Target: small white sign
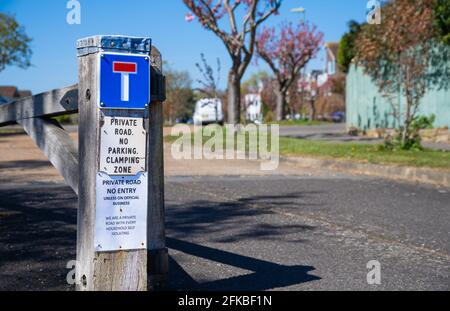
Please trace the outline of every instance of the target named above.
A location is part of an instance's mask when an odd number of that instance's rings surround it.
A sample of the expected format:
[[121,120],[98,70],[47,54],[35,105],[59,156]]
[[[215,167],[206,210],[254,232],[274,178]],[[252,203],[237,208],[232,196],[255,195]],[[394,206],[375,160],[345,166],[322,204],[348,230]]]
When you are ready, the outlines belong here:
[[97,173],[96,184],[96,208],[95,231],[95,248],[97,252],[102,252],[122,250],[129,250],[146,249],[147,245],[147,212],[148,190],[148,177],[146,172],[132,177],[114,177],[101,173]]
[[146,170],[146,132],[143,125],[143,118],[111,117],[105,117],[103,125],[101,129],[100,166],[99,170],[111,176],[133,176]]

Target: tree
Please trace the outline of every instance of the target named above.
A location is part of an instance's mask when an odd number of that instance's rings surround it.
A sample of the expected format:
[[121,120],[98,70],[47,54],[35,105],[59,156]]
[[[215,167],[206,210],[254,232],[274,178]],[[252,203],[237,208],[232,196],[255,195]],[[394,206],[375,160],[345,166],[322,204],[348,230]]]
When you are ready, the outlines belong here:
[[24,30],[14,18],[3,13],[0,13],[0,72],[4,70],[9,64],[23,68],[27,68],[31,65],[30,60],[32,52],[29,46],[31,39],[26,35]]
[[[400,135],[398,139],[402,148],[408,149],[417,145],[416,135],[414,133],[414,126],[421,100],[429,89],[433,87],[441,88],[449,81],[448,58],[447,50],[439,48],[435,41],[436,31],[434,24],[434,16],[435,0],[397,0],[385,5],[382,9],[383,21],[381,25],[365,25],[357,41],[357,64],[361,66],[366,73],[370,75],[377,85],[381,93],[390,101],[393,115],[396,120]],[[406,100],[404,106],[396,94],[402,94]]]
[[[283,0],[218,0],[213,3],[213,0],[183,0],[184,3],[197,18],[203,27],[211,31],[222,40],[231,58],[232,65],[229,71],[228,78],[228,123],[236,124],[240,122],[241,104],[241,81],[253,57],[257,30],[260,25],[272,15],[278,12]],[[218,22],[228,16],[229,30],[222,29]],[[238,18],[242,16],[243,19],[239,26]],[[239,8],[243,8],[243,12],[239,12]]]
[[288,114],[292,116],[293,116],[298,113],[301,113],[304,106],[304,95],[302,91],[303,90],[299,90],[300,82],[302,77],[299,75],[296,80],[292,83],[289,90],[288,91],[289,96],[288,105]]
[[191,116],[195,105],[194,94],[192,87],[192,80],[187,71],[165,70],[166,82],[166,100],[164,104],[164,118],[167,123],[173,124],[177,118],[186,118]]
[[312,121],[316,120],[317,110],[317,101],[320,95],[321,89],[318,85],[318,76],[322,73],[317,70],[313,70],[309,75],[300,80],[299,86],[301,90],[303,101],[306,105],[307,102],[309,105],[309,120]]
[[207,62],[203,53],[201,53],[202,64],[196,63],[196,66],[202,75],[202,79],[198,79],[197,81],[201,86],[201,88],[197,89],[200,92],[211,98],[218,98],[218,87],[220,80],[220,75],[221,67],[220,60],[221,59],[217,58],[217,75],[215,76],[212,68]]
[[435,25],[437,28],[441,41],[445,44],[450,45],[450,1],[446,0],[437,0],[434,18]]
[[278,83],[277,98],[277,120],[280,121],[285,117],[286,108],[288,104],[288,92],[293,83],[297,80],[300,72],[311,59],[315,57],[319,50],[322,43],[323,34],[316,29],[318,28],[302,22],[296,26],[291,23],[283,23],[278,33],[274,27],[265,29],[258,35],[257,44],[257,50],[258,56],[264,60],[272,70]]
[[353,60],[356,55],[355,46],[355,42],[360,31],[362,25],[357,22],[353,20],[348,23],[349,32],[343,35],[340,41],[338,50],[337,61],[339,67],[343,72],[347,73],[352,60]]

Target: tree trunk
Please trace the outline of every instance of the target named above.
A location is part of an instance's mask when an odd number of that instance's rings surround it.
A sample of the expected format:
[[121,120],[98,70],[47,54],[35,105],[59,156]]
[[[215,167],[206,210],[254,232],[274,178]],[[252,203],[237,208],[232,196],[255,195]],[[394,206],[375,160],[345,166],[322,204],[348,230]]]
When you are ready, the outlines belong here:
[[228,116],[227,120],[229,124],[236,124],[240,123],[240,117],[241,99],[240,78],[236,72],[232,68],[229,73],[228,82],[228,100],[227,98],[228,104],[227,110],[228,112]]
[[411,126],[412,118],[411,114],[412,100],[409,95],[408,93],[407,95],[407,101],[406,105],[407,105],[406,109],[404,125],[402,136],[402,144],[404,147],[409,140],[410,140],[411,132]]
[[314,98],[311,98],[309,102],[310,102],[310,121],[314,121],[316,118],[316,109],[315,102]]
[[276,93],[277,102],[276,105],[276,113],[277,121],[283,121],[286,115],[287,95],[287,92],[286,92],[282,90],[278,90]]

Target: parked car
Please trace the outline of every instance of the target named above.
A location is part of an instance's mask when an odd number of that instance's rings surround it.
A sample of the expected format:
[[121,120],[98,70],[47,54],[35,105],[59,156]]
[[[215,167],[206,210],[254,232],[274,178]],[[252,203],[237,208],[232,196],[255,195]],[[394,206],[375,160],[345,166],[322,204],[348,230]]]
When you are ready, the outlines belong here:
[[175,121],[176,124],[189,124],[187,125],[193,124],[193,122],[192,118],[177,118]]
[[224,119],[221,100],[217,98],[209,98],[205,99],[202,99],[196,102],[195,111],[193,117],[193,121],[195,125],[201,125],[214,123],[218,123],[223,125]]
[[346,120],[346,116],[345,112],[335,112],[332,114],[332,118],[333,122],[340,123],[345,122]]

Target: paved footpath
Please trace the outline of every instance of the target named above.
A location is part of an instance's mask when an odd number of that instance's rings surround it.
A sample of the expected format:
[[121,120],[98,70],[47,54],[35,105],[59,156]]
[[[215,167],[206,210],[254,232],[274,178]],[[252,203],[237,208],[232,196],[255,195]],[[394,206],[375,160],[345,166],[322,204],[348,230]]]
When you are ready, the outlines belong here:
[[[284,162],[277,171],[266,173],[261,172],[257,161],[174,161],[166,149],[166,197],[168,245],[170,249],[170,289],[241,290],[401,290],[450,290],[450,189],[397,182],[383,179],[319,170],[300,169]],[[0,290],[72,290],[66,283],[66,262],[75,258],[76,222],[76,197],[25,135],[0,136],[0,260]],[[381,285],[367,285],[367,262],[377,260],[381,265]]]

